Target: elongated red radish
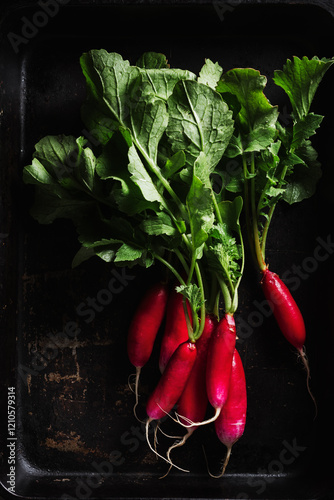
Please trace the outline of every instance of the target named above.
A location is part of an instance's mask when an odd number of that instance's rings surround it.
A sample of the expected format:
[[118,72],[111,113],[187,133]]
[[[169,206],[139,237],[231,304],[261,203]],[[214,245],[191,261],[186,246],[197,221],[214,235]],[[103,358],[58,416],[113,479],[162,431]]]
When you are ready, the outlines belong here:
[[299,351],[303,351],[306,335],[305,325],[301,312],[287,287],[277,274],[266,268],[263,272],[261,283],[264,294],[272,310],[278,324],[285,338]]
[[[163,373],[172,354],[180,344],[188,340],[189,337],[186,319],[183,302],[183,295],[175,290],[172,290],[168,299],[166,314],[166,320],[164,334],[161,343],[159,362],[159,368],[161,373]],[[187,302],[187,306],[189,318],[191,322],[191,309],[189,303]]]
[[[179,345],[171,357],[167,366],[164,372],[161,376],[158,383],[148,399],[146,409],[148,418],[146,422],[146,439],[152,451],[157,454],[150,444],[148,437],[148,428],[150,423],[154,420],[159,420],[169,413],[175,405],[180,397],[183,391],[196,359],[197,349],[194,343],[188,341]],[[172,463],[167,459],[158,454],[162,458],[169,463]]]
[[306,355],[305,348],[306,332],[304,320],[301,312],[290,292],[288,288],[277,274],[266,268],[263,272],[261,283],[264,294],[272,310],[279,327],[282,333],[289,343],[295,347],[299,353],[307,373],[307,389],[316,407],[316,402],[309,386],[310,372],[309,364]]
[[196,344],[188,341],[186,341],[178,346],[170,359],[168,364],[157,385],[147,401],[146,410],[149,419],[154,420],[159,420],[169,413],[176,403],[181,395],[186,383],[196,358],[197,351]]
[[227,454],[220,474],[212,477],[221,477],[225,472],[231,453],[232,447],[240,438],[244,432],[246,422],[247,402],[247,395],[246,382],[243,364],[237,349],[234,350],[228,396],[226,401],[219,416],[215,422],[215,430],[219,439],[227,448]]
[[[206,372],[208,349],[210,339],[212,334],[218,323],[216,317],[210,314],[207,314],[205,320],[205,325],[202,333],[200,337],[196,342],[197,352],[196,360],[183,392],[178,401],[177,408],[179,418],[181,422],[187,423],[189,420],[195,422],[203,420],[207,409],[208,401],[206,386]],[[195,425],[191,430],[195,430]]]
[[234,317],[232,314],[226,313],[218,324],[212,336],[208,350],[206,377],[206,386],[209,401],[216,411],[214,419],[217,418],[227,398],[229,387],[233,355],[236,342],[236,331]]
[[136,403],[134,409],[134,414],[138,401],[138,385],[141,368],[147,363],[151,355],[156,337],[162,322],[166,309],[169,292],[167,283],[157,282],[148,289],[141,300],[135,312],[129,328],[127,340],[127,352],[130,361],[136,369],[136,380],[135,385]]
[[[217,318],[213,315],[207,314],[205,320],[205,325],[201,337],[196,341],[197,352],[197,356],[193,367],[184,389],[177,403],[178,417],[181,422],[186,424],[190,422],[203,421],[207,410],[208,402],[205,377],[206,371],[208,345],[213,331],[217,325]],[[167,453],[167,457],[169,460],[172,449],[183,446],[187,440],[192,434],[196,428],[196,426],[188,428],[187,432],[182,439],[170,447]]]
[[227,312],[219,322],[214,330],[209,343],[207,356],[206,379],[206,387],[208,399],[215,411],[214,416],[204,421],[190,422],[187,424],[182,423],[178,416],[179,423],[185,427],[195,427],[208,424],[215,421],[218,417],[227,398],[232,364],[232,360],[236,341],[236,332],[234,316]]

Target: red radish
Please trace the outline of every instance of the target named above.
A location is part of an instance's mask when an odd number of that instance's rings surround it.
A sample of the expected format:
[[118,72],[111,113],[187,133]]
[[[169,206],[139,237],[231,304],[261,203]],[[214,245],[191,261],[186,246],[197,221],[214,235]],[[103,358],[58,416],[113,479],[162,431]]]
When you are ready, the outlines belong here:
[[180,397],[184,388],[196,358],[197,349],[194,343],[188,341],[179,345],[173,354],[168,364],[157,385],[147,401],[146,411],[150,420],[159,420],[169,413]]
[[[217,324],[216,316],[207,313],[203,331],[200,337],[196,342],[197,352],[197,357],[184,389],[177,403],[180,422],[188,423],[194,421],[202,421],[206,413],[208,402],[205,379],[207,358],[208,345],[213,331]],[[181,440],[169,448],[166,456],[169,458],[171,450],[175,448],[183,445],[192,434],[197,427],[194,426],[189,428],[187,432]]]
[[217,326],[214,332],[209,345],[207,362],[206,381],[207,392],[209,401],[216,411],[215,418],[217,418],[227,398],[230,380],[232,361],[236,340],[236,331],[234,317],[232,314],[226,313]]
[[[206,372],[208,348],[209,342],[213,331],[217,325],[217,321],[214,315],[207,314],[203,331],[196,343],[197,351],[197,357],[189,378],[182,394],[178,402],[178,412],[181,423],[184,417],[185,424],[189,420],[194,422],[198,421],[202,421],[205,416],[208,402],[206,387]],[[195,430],[194,426],[191,430]]]
[[307,373],[307,385],[308,391],[316,407],[316,403],[309,386],[310,372],[309,364],[306,355],[304,346],[306,335],[304,320],[300,310],[287,287],[277,274],[266,268],[263,272],[261,283],[264,294],[272,310],[281,331],[285,338],[296,348],[300,355]]
[[[148,434],[148,428],[150,423],[154,420],[159,420],[169,413],[180,398],[192,369],[196,359],[197,349],[194,343],[188,341],[179,345],[171,357],[168,364],[157,385],[151,394],[147,402],[146,409],[148,417],[146,424],[146,435],[147,441],[152,451],[156,452],[149,443]],[[165,460],[170,463],[170,461],[162,457]]]
[[217,419],[227,398],[232,364],[232,360],[236,341],[236,332],[234,316],[227,312],[219,322],[214,330],[209,343],[207,357],[206,380],[206,388],[209,401],[215,410],[215,413],[213,417],[203,421],[191,422],[188,424],[183,424],[178,416],[179,423],[185,427],[195,427],[201,425],[205,425],[214,421]]
[[288,288],[276,273],[270,271],[266,268],[263,272],[261,283],[264,294],[271,308],[279,326],[284,336],[298,351],[302,352],[304,346],[306,334],[304,321],[301,313]]
[[[170,294],[167,305],[165,329],[161,345],[159,363],[160,372],[163,373],[171,356],[177,347],[182,343],[188,340],[188,331],[183,301],[183,295],[174,289]],[[188,315],[191,321],[191,309],[188,302],[187,303]]]
[[134,412],[138,402],[138,385],[141,368],[147,363],[151,355],[156,337],[162,322],[165,313],[169,292],[167,284],[159,282],[151,286],[145,294],[139,304],[130,325],[127,340],[127,350],[129,359],[136,369],[136,380],[135,385],[136,401]]
[[231,453],[232,446],[243,435],[246,421],[247,401],[247,393],[245,375],[242,361],[236,348],[233,357],[231,374],[229,390],[227,399],[218,418],[215,422],[215,427],[216,433],[219,439],[227,448],[227,452],[221,475],[213,477],[221,477],[225,472]]

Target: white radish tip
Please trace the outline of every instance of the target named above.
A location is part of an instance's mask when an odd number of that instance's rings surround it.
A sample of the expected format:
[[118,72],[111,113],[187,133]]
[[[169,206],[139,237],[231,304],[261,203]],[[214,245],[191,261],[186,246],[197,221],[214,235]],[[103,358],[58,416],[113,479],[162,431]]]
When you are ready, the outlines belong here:
[[225,473],[231,454],[232,446],[228,446],[230,447],[227,447],[227,451],[223,464],[221,472],[217,475],[212,474],[209,469],[207,457],[205,451],[203,446],[203,450],[207,467],[208,475],[209,473],[210,477],[217,479],[221,478]]
[[[135,393],[135,404],[133,408],[133,413],[135,417],[140,423],[145,424],[145,421],[143,421],[137,416],[137,412],[136,412],[138,404],[139,404],[139,380],[141,371],[141,367],[136,367],[135,382],[134,391],[129,384],[130,389]],[[133,375],[134,374],[130,375],[133,376]]]

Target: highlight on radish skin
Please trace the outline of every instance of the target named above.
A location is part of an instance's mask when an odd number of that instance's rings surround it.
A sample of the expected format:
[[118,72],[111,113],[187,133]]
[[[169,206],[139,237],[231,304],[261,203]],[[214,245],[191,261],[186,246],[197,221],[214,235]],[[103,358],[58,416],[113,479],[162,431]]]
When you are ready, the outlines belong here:
[[304,320],[301,312],[290,292],[288,288],[278,275],[266,268],[263,273],[261,284],[264,294],[272,310],[279,327],[282,333],[289,343],[297,349],[306,371],[307,377],[307,388],[317,410],[317,406],[316,401],[311,391],[309,383],[310,379],[310,369],[308,360],[306,356],[305,348],[306,332]]
[[162,282],[157,282],[149,288],[144,295],[137,308],[131,322],[128,333],[127,342],[127,349],[128,357],[132,365],[136,368],[135,383],[135,404],[133,410],[135,416],[139,420],[136,414],[136,410],[139,400],[139,380],[142,367],[147,363],[152,353],[154,343],[163,319],[165,313],[169,291],[167,284]]
[[203,421],[193,421],[183,416],[183,420],[187,423],[182,423],[181,416],[177,414],[177,419],[180,424],[187,428],[206,425],[213,422],[218,418],[222,408],[227,398],[230,380],[232,361],[236,340],[236,330],[234,316],[227,312],[219,321],[213,332],[208,346],[206,376],[206,387],[208,399],[215,412],[211,418]]
[[[171,357],[164,372],[161,376],[158,383],[148,399],[146,406],[146,411],[148,418],[146,422],[146,435],[147,441],[152,451],[158,453],[152,447],[148,438],[148,429],[149,425],[152,421],[161,419],[172,410],[180,397],[183,391],[196,359],[197,353],[197,349],[194,343],[188,341],[179,345]],[[158,455],[170,464],[171,462],[164,457]]]
[[[205,325],[200,338],[196,341],[197,353],[196,359],[184,389],[177,403],[179,421],[184,424],[203,420],[205,416],[208,404],[205,379],[206,373],[208,345],[212,334],[218,322],[215,316],[211,314],[207,314],[205,320]],[[187,429],[187,433],[181,438],[171,445],[167,452],[167,458],[170,459],[171,450],[183,446],[196,429],[196,425]]]
[[[187,341],[188,337],[188,330],[183,301],[183,295],[175,290],[177,289],[173,289],[170,294],[167,304],[165,328],[161,343],[159,359],[159,368],[161,373],[163,373],[171,356],[177,347],[183,342]],[[191,309],[188,301],[187,304],[188,314],[191,322]]]
[[200,337],[196,342],[197,352],[196,360],[184,390],[177,404],[177,421],[187,427],[197,428],[194,423],[198,422],[202,422],[205,416],[208,404],[208,399],[206,385],[206,376],[208,349],[212,335],[218,324],[216,317],[210,314],[206,314],[205,323],[203,331]]
[[245,375],[242,361],[236,348],[233,357],[231,376],[228,397],[217,420],[215,422],[215,431],[220,441],[226,446],[227,450],[226,456],[223,465],[222,469],[219,475],[215,476],[210,473],[212,477],[218,478],[223,477],[231,455],[232,446],[240,439],[244,432],[246,422],[247,402],[247,392]]

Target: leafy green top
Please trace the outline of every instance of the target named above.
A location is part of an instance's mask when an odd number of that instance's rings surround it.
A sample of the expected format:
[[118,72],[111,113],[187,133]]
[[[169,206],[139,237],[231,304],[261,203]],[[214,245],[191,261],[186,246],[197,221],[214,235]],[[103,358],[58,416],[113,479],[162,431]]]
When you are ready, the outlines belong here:
[[[238,302],[238,290],[244,267],[243,238],[239,221],[243,207],[256,228],[254,239],[264,262],[264,246],[272,211],[280,198],[292,203],[311,195],[320,171],[316,153],[309,140],[321,123],[322,117],[309,112],[317,86],[333,61],[326,59],[293,59],[280,71],[275,71],[274,82],[285,90],[291,100],[293,121],[290,127],[283,127],[278,120],[278,108],[270,103],[264,93],[267,79],[253,68],[236,68],[224,73],[220,65],[207,59],[198,76],[187,70],[170,68],[165,55],[152,52],[144,53],[134,66],[118,54],[99,49],[82,54],[80,61],[87,88],[86,99],[82,106],[82,121],[96,140],[93,146],[85,137],[60,136],[46,136],[36,144],[32,162],[23,169],[24,182],[36,185],[36,197],[31,213],[41,224],[49,224],[57,218],[71,218],[76,228],[81,247],[73,261],[75,266],[94,255],[120,266],[140,265],[148,267],[158,260],[174,273],[179,282],[178,290],[190,303],[193,319],[193,329],[189,331],[190,338],[196,340],[203,330],[205,310],[214,310],[218,315],[219,288],[223,295],[226,311],[234,313]],[[226,160],[242,158],[243,168],[236,179],[218,191],[214,185],[214,175],[223,177]]]

